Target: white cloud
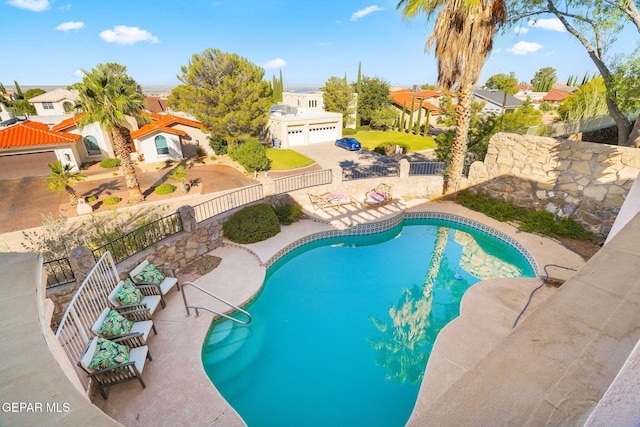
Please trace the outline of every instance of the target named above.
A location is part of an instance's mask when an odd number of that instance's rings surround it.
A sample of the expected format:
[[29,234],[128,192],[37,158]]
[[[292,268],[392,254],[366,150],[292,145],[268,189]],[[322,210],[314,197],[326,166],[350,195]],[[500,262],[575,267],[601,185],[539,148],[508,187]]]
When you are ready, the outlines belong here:
[[126,44],[133,44],[142,41],[149,41],[152,43],[160,43],[159,39],[146,30],[142,30],[137,27],[132,27],[121,25],[116,27],[112,30],[106,30],[101,32],[99,36],[104,40],[111,43]]
[[286,61],[280,58],[276,58],[268,61],[264,64],[264,68],[266,69],[270,69],[279,68],[286,66]]
[[525,34],[529,32],[529,28],[524,27],[520,26],[517,27],[513,29],[516,34]]
[[72,4],[68,3],[66,5],[58,7],[59,10],[70,10],[72,6],[70,5]]
[[374,12],[384,10],[376,5],[374,5],[368,7],[364,9],[359,10],[352,15],[350,20],[353,22],[365,16]]
[[78,30],[84,27],[84,22],[77,22],[71,21],[59,25],[54,29],[62,31]]
[[50,8],[49,0],[9,0],[8,4],[22,9],[26,9],[31,11],[38,12],[46,10]]
[[530,27],[539,28],[546,30],[561,32],[565,32],[567,30],[562,23],[558,18],[551,18],[547,19],[543,19],[529,20],[528,24]]
[[524,55],[535,52],[543,48],[543,45],[534,42],[530,42],[520,41],[506,51],[515,55]]

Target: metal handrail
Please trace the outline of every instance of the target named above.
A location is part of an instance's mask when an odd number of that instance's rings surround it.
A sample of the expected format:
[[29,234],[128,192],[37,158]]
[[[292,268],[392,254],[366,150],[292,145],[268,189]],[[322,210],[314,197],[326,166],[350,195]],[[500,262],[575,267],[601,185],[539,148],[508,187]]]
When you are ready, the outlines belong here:
[[[242,325],[247,325],[252,321],[252,317],[249,312],[237,306],[218,296],[194,283],[190,281],[184,281],[180,287],[186,311],[186,315],[187,317],[191,316],[189,309],[192,308],[195,310],[195,317],[199,317],[199,310],[205,310],[218,315]],[[190,285],[204,293],[233,308],[248,317],[248,320],[244,321],[238,319],[204,306],[189,305],[187,301],[184,289],[186,285]]]

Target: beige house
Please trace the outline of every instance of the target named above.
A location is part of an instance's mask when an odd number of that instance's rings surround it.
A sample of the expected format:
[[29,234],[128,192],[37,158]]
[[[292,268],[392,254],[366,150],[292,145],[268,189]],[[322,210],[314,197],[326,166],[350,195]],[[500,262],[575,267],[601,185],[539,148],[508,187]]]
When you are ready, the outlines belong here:
[[[310,90],[303,90],[292,92],[282,92],[283,99],[282,104],[286,106],[296,107],[305,111],[312,111],[325,112],[325,106],[323,97],[324,95],[323,91],[315,89]],[[346,128],[355,128],[356,120],[356,113],[358,97],[358,93],[353,93],[351,102],[349,106],[353,112],[349,116],[348,123],[344,124]]]
[[32,98],[28,100],[35,107],[37,116],[59,116],[69,114],[73,112],[75,106],[79,100],[77,91],[58,88],[53,90]]
[[271,108],[268,124],[269,132],[274,145],[283,148],[288,148],[296,146],[333,141],[342,137],[342,114],[324,111],[308,110],[307,109],[284,105],[276,105]]

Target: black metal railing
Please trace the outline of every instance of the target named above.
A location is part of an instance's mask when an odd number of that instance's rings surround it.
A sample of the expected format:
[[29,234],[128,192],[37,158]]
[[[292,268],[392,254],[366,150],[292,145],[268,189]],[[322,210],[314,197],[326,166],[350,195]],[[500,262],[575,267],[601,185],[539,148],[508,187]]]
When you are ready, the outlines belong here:
[[332,183],[332,171],[329,169],[322,169],[324,170],[315,171],[278,178],[273,180],[275,194],[280,194],[304,188],[328,184]]
[[409,176],[426,175],[441,175],[444,173],[446,166],[446,162],[410,162]]
[[149,223],[130,232],[92,251],[95,259],[99,259],[105,252],[109,251],[112,255],[115,262],[118,263],[127,258],[147,248],[163,239],[183,230],[183,226],[181,217],[177,212]]
[[362,179],[382,177],[398,177],[400,169],[398,163],[390,163],[386,164],[364,165],[343,168],[343,181]]
[[47,288],[50,288],[74,282],[75,280],[74,273],[68,258],[59,258],[59,259],[43,262],[43,267],[47,275]]
[[198,223],[224,212],[260,200],[264,200],[264,191],[261,184],[255,184],[214,198],[194,206],[196,220]]

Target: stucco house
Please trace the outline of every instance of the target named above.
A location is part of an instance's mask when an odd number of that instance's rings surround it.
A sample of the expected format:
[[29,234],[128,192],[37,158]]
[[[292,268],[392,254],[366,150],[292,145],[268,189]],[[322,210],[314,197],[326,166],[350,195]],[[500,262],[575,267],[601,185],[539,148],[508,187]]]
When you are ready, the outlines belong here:
[[390,92],[389,96],[393,107],[397,110],[399,119],[403,116],[404,109],[404,122],[402,126],[404,129],[408,129],[410,120],[414,127],[417,122],[420,118],[420,125],[427,123],[435,124],[435,117],[440,114],[439,102],[440,98],[443,94],[442,91],[434,90],[430,90],[414,91],[410,89],[401,89]]
[[286,105],[274,105],[270,110],[270,116],[268,122],[269,133],[274,145],[283,148],[289,148],[294,146],[307,145],[316,143],[334,141],[342,137],[342,129],[343,117],[341,113],[312,110]]
[[65,164],[73,164],[74,170],[78,170],[80,165],[80,150],[82,145],[82,135],[49,129],[48,125],[27,120],[0,129],[0,179],[13,179],[34,176],[48,176],[50,172],[48,165],[58,160]]
[[152,113],[148,115],[153,121],[130,133],[133,140],[135,156],[142,154],[145,162],[158,162],[170,160],[179,160],[185,157],[192,157],[197,155],[198,147],[202,147],[207,154],[213,154],[213,150],[209,147],[207,134],[203,130],[204,126],[199,121],[169,114],[161,115]]
[[505,92],[480,89],[474,89],[474,101],[479,102],[484,102],[484,106],[482,110],[482,114],[493,114],[498,115],[502,114],[503,102],[504,104],[505,112],[509,112],[514,110],[522,105],[522,101],[511,95],[506,94],[505,98]]
[[[281,104],[287,106],[296,107],[303,111],[310,111],[325,112],[324,96],[324,92],[318,89],[310,88],[291,91],[286,91],[282,93],[283,100]],[[349,106],[353,112],[348,115],[348,121],[345,125],[346,128],[356,128],[356,114],[358,99],[358,93],[351,93],[351,101]]]
[[79,99],[77,91],[60,88],[57,88],[53,90],[29,99],[29,102],[35,107],[37,116],[58,116],[72,113]]

